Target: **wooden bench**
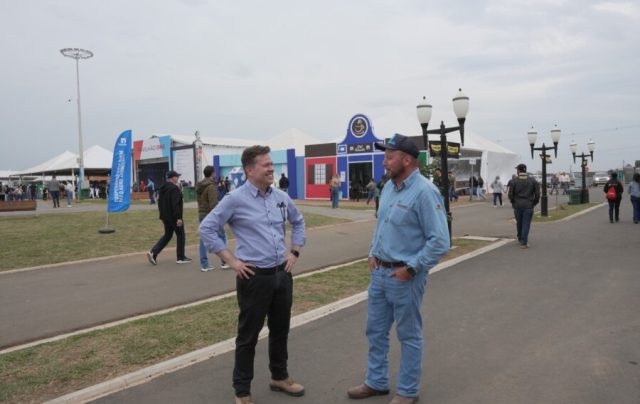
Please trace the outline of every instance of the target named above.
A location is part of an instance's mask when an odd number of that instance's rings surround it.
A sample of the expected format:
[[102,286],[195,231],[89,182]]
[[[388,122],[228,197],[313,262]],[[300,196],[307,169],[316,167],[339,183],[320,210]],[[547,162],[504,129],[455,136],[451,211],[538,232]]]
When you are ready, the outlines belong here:
[[36,210],[36,200],[30,200],[18,201],[14,200],[12,201],[0,201],[0,212],[21,211],[25,211]]

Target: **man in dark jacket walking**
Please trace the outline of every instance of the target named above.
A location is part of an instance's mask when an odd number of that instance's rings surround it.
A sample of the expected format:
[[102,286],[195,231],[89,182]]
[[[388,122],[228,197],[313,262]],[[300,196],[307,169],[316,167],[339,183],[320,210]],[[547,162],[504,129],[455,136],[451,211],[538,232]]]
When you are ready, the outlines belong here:
[[[603,189],[607,197],[609,208],[609,215],[610,223],[614,223],[614,216],[615,218],[615,222],[619,222],[619,211],[621,200],[622,200],[623,186],[618,180],[616,172],[611,172],[610,178],[605,185]],[[612,196],[614,191],[609,192],[612,187],[615,191],[615,198]]]
[[159,188],[158,206],[160,217],[164,225],[165,233],[147,254],[147,258],[151,264],[157,265],[157,256],[169,242],[175,232],[177,239],[177,258],[176,263],[181,264],[192,262],[192,259],[185,256],[185,236],[183,218],[183,199],[181,189],[177,186],[180,174],[172,170],[167,173],[167,182]]
[[533,215],[533,209],[540,199],[540,187],[538,182],[532,177],[527,174],[527,168],[525,164],[520,164],[516,167],[518,176],[510,182],[508,197],[513,207],[517,226],[517,237],[521,248],[525,249],[528,248],[528,236]]
[[[200,223],[207,215],[218,203],[218,195],[217,185],[214,179],[214,168],[208,164],[203,171],[205,178],[197,184],[196,189],[199,219]],[[199,249],[201,271],[205,272],[215,269],[209,265],[207,250],[201,238]],[[226,236],[222,228],[217,234],[226,242]],[[223,260],[221,264],[222,269],[230,268]]]

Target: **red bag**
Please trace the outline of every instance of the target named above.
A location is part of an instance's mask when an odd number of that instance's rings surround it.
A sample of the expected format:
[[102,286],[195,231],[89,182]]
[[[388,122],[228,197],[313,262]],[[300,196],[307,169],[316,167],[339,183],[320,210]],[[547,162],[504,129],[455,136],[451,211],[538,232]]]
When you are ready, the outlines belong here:
[[608,200],[614,201],[617,199],[617,195],[616,186],[614,185],[610,185],[608,190],[606,196]]

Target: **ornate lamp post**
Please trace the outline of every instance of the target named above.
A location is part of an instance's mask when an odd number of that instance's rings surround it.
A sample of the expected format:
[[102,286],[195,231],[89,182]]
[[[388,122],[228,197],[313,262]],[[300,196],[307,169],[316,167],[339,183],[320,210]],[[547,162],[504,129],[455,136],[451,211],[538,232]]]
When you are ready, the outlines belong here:
[[582,179],[581,202],[583,204],[589,202],[589,197],[587,188],[586,183],[586,178],[587,158],[589,155],[593,163],[593,155],[595,147],[595,142],[591,138],[587,144],[589,152],[589,154],[576,154],[577,150],[577,144],[574,140],[570,145],[570,149],[572,153],[574,164],[577,156],[581,158]]
[[77,186],[78,191],[77,196],[79,201],[81,198],[81,193],[84,176],[83,142],[81,119],[80,81],[79,80],[79,59],[87,59],[93,57],[93,53],[91,51],[78,48],[66,48],[59,50],[63,56],[75,59],[76,63],[77,93],[78,124],[79,152],[78,164],[79,166],[79,176]]
[[469,99],[460,89],[452,100],[454,112],[458,120],[459,126],[446,128],[442,120],[439,129],[428,130],[428,126],[432,113],[432,106],[426,100],[424,96],[422,103],[417,106],[417,114],[422,130],[425,149],[428,153],[429,149],[428,144],[428,134],[439,134],[441,144],[440,153],[442,177],[442,187],[441,192],[443,196],[447,217],[450,241],[452,237],[452,216],[450,211],[449,198],[448,159],[448,147],[446,134],[451,132],[458,131],[460,132],[461,145],[464,145],[464,126],[469,107]]
[[547,157],[551,157],[546,154],[546,150],[554,150],[554,156],[557,157],[557,147],[561,134],[561,130],[557,128],[557,125],[554,125],[554,129],[551,130],[551,136],[554,146],[547,146],[543,143],[541,147],[536,148],[534,146],[537,139],[537,132],[533,127],[527,132],[528,139],[531,149],[532,160],[534,157],[534,150],[543,152],[539,155],[542,159],[542,175],[541,210],[541,216],[545,217],[548,216],[547,180],[546,175],[546,171]]

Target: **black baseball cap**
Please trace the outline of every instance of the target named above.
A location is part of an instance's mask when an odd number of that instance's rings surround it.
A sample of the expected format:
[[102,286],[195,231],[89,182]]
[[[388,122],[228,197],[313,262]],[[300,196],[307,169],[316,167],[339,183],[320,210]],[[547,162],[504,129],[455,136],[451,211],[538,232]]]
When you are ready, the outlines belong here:
[[520,172],[527,172],[527,167],[526,165],[521,163],[522,164],[518,164],[515,168]]
[[413,156],[413,157],[418,158],[420,152],[417,146],[407,137],[403,135],[395,133],[386,143],[375,143],[375,148],[379,150],[397,150],[402,151]]
[[179,177],[181,176],[181,174],[173,170],[171,170],[167,172],[166,178]]

